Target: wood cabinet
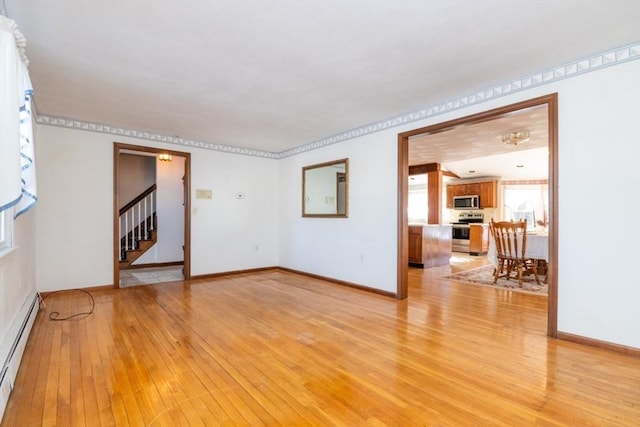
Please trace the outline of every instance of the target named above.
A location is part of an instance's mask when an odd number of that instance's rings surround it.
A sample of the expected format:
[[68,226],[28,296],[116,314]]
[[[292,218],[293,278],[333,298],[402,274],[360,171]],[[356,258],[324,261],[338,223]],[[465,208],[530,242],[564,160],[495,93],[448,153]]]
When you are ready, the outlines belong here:
[[409,250],[408,253],[409,263],[418,264],[422,264],[422,226],[409,226],[408,241]]
[[498,207],[497,198],[497,181],[491,180],[492,181],[473,182],[469,183],[451,184],[447,185],[447,208],[453,208],[453,197],[459,196],[478,195],[480,196],[480,208],[494,208]]
[[469,251],[470,255],[478,255],[482,253],[487,253],[489,244],[489,224],[470,224],[469,241]]
[[486,182],[479,183],[479,190],[480,202],[481,208],[494,208],[498,207],[497,198],[497,181],[488,181]]
[[449,225],[410,225],[408,234],[409,258],[409,264],[414,267],[427,268],[449,264],[452,250],[452,227]]

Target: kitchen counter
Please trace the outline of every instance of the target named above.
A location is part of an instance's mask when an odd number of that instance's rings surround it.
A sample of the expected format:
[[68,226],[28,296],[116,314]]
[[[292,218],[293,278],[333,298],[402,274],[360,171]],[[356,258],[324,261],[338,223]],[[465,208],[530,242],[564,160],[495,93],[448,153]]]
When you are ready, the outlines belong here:
[[429,268],[442,265],[448,265],[450,260],[452,249],[452,225],[422,224],[409,224],[409,265],[422,268]]

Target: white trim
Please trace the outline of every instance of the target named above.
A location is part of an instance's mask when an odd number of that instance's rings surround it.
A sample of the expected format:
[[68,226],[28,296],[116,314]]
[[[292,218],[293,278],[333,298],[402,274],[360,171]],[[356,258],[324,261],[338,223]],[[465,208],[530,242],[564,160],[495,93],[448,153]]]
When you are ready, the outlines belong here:
[[468,94],[464,96],[405,113],[380,121],[349,130],[278,153],[254,149],[243,148],[188,139],[132,129],[60,117],[38,114],[36,120],[38,124],[84,130],[143,139],[236,154],[275,159],[281,159],[358,137],[432,117],[532,88],[626,62],[640,59],[640,41],[628,45],[616,48],[531,74]]

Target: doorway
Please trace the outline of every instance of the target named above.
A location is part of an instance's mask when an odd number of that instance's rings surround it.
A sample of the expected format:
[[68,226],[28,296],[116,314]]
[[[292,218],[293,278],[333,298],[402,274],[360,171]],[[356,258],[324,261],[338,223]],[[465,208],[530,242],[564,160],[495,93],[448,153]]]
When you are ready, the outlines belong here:
[[409,138],[423,134],[434,134],[444,132],[460,126],[493,120],[520,110],[545,105],[547,109],[548,144],[549,156],[548,160],[549,216],[548,232],[549,237],[548,270],[548,296],[547,335],[551,337],[557,337],[557,303],[558,287],[557,278],[558,240],[557,236],[558,214],[558,198],[557,179],[558,175],[557,122],[557,93],[555,93],[464,117],[398,134],[398,210],[397,249],[398,253],[397,262],[397,286],[396,299],[404,299],[408,298],[408,220],[407,216],[408,200],[409,154]]
[[[180,280],[190,280],[190,153],[114,142],[114,163],[113,257],[114,287],[119,288],[121,284],[121,267],[124,252],[141,247],[140,243],[132,243],[135,237],[143,235],[142,240],[151,240],[149,244],[157,253],[149,252],[148,259],[176,258],[181,256],[182,262],[157,262],[145,265],[167,269],[173,264],[180,264]],[[127,218],[121,219],[124,198],[129,199],[130,189],[124,190],[122,179],[125,166],[121,160],[123,155],[132,155],[142,159],[151,158],[154,165],[162,160],[175,163],[176,167],[161,168],[170,172],[157,175],[157,184],[155,176],[155,165],[153,169],[153,184],[137,195],[141,201],[134,199],[139,210],[133,213]],[[162,242],[158,236],[162,236],[163,220],[156,217],[156,208],[165,212],[167,211],[162,207],[167,201],[172,207],[169,219],[164,218],[164,239],[169,234],[173,235],[174,244],[167,249],[158,249],[162,246],[155,241]],[[158,187],[166,188],[159,198],[155,191]],[[141,276],[152,278],[157,276],[148,274],[148,269]],[[172,230],[167,225],[178,224],[176,229]],[[165,191],[168,185],[172,191]],[[139,260],[144,262],[143,254]],[[171,180],[167,185],[166,179]],[[149,175],[149,171],[143,174]],[[161,227],[157,227],[159,221]],[[163,253],[158,255],[159,250]]]

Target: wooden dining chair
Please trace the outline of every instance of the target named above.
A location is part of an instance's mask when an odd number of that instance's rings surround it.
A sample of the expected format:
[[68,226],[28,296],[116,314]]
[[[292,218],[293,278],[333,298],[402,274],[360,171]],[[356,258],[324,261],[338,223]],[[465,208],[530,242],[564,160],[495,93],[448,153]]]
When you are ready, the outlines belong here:
[[495,242],[497,259],[497,263],[494,273],[494,283],[497,283],[498,278],[503,277],[510,281],[511,273],[514,273],[514,279],[517,278],[519,287],[522,287],[523,275],[533,273],[537,284],[540,285],[540,280],[537,273],[538,267],[538,260],[526,257],[526,248],[527,226],[525,220],[517,221],[505,221],[495,222],[492,217],[490,224],[490,230]]

